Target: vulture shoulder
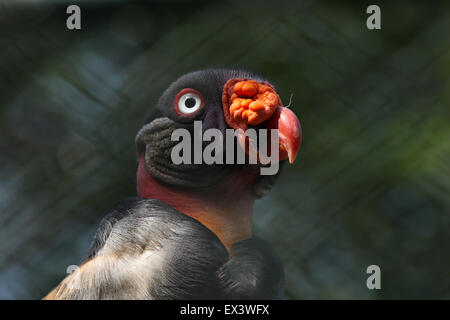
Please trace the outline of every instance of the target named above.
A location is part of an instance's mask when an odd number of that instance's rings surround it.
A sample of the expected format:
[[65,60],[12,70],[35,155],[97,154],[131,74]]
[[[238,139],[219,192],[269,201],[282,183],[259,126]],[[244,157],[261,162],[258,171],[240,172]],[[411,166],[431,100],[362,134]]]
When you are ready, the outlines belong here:
[[259,298],[272,299],[280,297],[283,278],[281,263],[266,242],[260,239],[253,238],[236,243],[229,254],[217,236],[198,221],[175,210],[159,200],[138,198],[121,200],[101,222],[100,226],[93,240],[87,256],[78,269],[69,275],[43,299],[255,299]]

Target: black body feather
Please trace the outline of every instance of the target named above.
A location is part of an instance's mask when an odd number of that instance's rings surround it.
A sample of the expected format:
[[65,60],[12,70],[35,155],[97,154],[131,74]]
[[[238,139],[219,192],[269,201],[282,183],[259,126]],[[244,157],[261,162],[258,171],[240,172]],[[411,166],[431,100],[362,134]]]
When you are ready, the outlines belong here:
[[103,219],[91,245],[88,256],[79,269],[66,278],[47,298],[56,299],[276,299],[281,298],[283,271],[281,263],[268,244],[263,239],[253,238],[236,243],[231,250],[231,260],[226,249],[216,235],[196,220],[176,211],[159,200],[134,198],[122,201]]

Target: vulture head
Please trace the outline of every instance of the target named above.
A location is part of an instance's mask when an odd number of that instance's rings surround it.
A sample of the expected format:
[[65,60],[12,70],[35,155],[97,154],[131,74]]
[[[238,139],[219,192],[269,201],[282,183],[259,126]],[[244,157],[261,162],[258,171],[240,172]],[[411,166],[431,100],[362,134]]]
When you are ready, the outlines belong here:
[[[301,129],[298,119],[292,111],[284,106],[273,84],[267,80],[255,74],[239,70],[211,69],[185,74],[172,83],[161,95],[150,116],[136,136],[137,153],[138,157],[137,186],[138,196],[145,198],[154,198],[165,202],[176,209],[198,220],[214,232],[228,247],[234,242],[248,237],[251,232],[254,200],[265,195],[271,188],[278,174],[272,175],[261,175],[261,167],[271,165],[262,161],[260,150],[250,147],[249,138],[241,133],[249,129],[255,129],[259,136],[260,129],[267,129],[269,142],[271,129],[278,129],[279,148],[278,153],[280,169],[285,161],[293,162],[298,152],[301,142]],[[180,141],[172,139],[176,129],[183,129],[190,133],[191,161],[175,164],[171,155]],[[214,141],[223,145],[221,154],[214,154],[215,159],[223,159],[218,163],[206,163],[201,159],[202,151]],[[245,151],[246,158],[256,154],[257,163],[237,163],[238,147]],[[209,129],[219,130],[223,139],[219,142],[213,138],[205,139],[202,135]],[[234,129],[238,134],[227,137],[226,129]],[[195,132],[195,123],[201,123],[201,134]],[[230,151],[226,144],[236,146]]]

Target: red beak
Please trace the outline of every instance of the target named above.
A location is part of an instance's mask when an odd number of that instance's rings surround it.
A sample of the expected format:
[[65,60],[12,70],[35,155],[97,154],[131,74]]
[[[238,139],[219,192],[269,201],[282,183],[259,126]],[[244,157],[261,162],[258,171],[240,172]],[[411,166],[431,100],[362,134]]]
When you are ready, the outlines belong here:
[[285,107],[277,107],[276,111],[268,121],[267,119],[267,129],[278,129],[280,154],[279,157],[280,160],[289,159],[289,163],[293,163],[298,153],[302,140],[301,127],[299,121],[297,117],[293,111]]
[[[283,106],[280,98],[273,87],[268,83],[261,83],[256,81],[244,79],[231,79],[224,85],[222,100],[225,119],[228,125],[234,129],[242,129],[245,131],[249,125],[261,125],[268,129],[278,129],[279,141],[279,160],[289,159],[289,163],[293,163],[298,153],[302,140],[302,136],[301,127],[298,119],[294,112]],[[245,140],[242,136],[239,140],[241,145],[245,145]],[[247,146],[246,152],[258,152],[255,150],[249,150]]]

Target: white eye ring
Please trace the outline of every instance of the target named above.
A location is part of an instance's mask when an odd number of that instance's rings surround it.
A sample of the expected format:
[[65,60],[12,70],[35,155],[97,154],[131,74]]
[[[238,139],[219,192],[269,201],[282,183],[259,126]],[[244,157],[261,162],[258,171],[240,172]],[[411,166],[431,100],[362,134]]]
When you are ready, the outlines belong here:
[[178,102],[178,111],[183,114],[190,114],[197,111],[201,106],[202,102],[202,101],[199,95],[195,93],[191,92],[183,94],[179,99]]

